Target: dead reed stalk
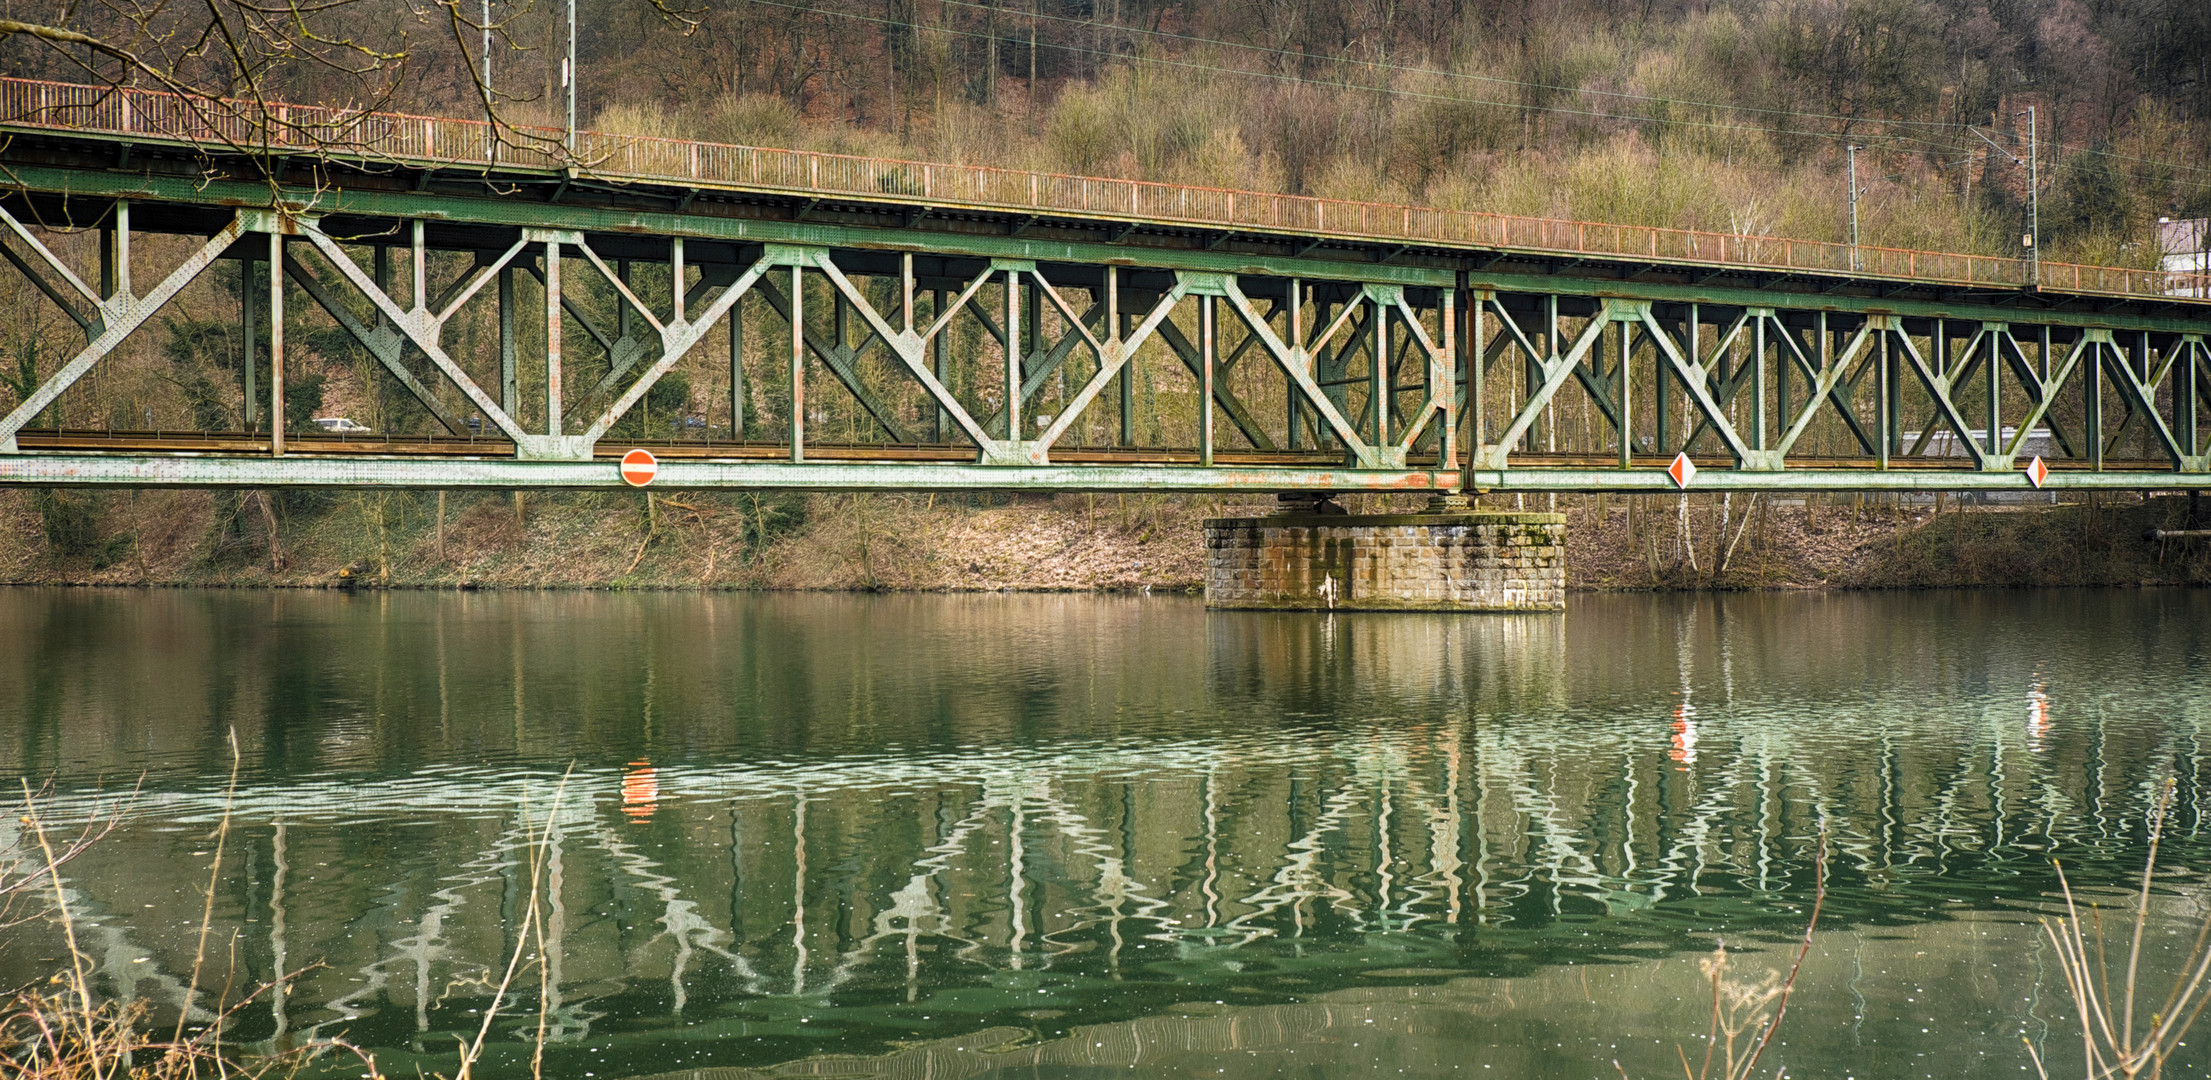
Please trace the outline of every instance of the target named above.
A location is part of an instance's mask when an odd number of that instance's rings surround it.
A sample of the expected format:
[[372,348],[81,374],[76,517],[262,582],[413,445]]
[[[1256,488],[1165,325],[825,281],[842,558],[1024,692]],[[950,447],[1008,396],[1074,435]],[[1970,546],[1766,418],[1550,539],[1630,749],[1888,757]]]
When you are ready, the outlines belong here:
[[[2141,954],[2160,845],[2176,783],[2168,778],[2150,815],[2148,849],[2136,899],[2123,977],[2113,983],[2105,951],[2103,913],[2092,906],[2087,930],[2061,866],[2057,867],[2067,915],[2042,920],[2043,933],[2053,948],[2080,1020],[2085,1080],[2109,1080],[2113,1078],[2161,1080],[2165,1066],[2211,998],[2211,913],[2200,924],[2191,951],[2162,1004],[2139,1029],[2136,1023]],[[2027,1048],[2041,1080],[2049,1077],[2043,1059],[2030,1040]]]
[[[1768,968],[1760,977],[1729,977],[1734,965],[1723,941],[1699,964],[1711,985],[1712,997],[1706,1052],[1700,1066],[1692,1066],[1683,1047],[1675,1048],[1686,1080],[1749,1080],[1785,1018],[1803,963],[1810,951],[1826,895],[1827,840],[1824,828],[1819,835],[1815,857],[1815,895],[1800,944],[1786,973]],[[1629,1080],[1625,1070],[1616,1059],[1612,1064],[1623,1080]],[[1775,1073],[1775,1080],[1782,1080],[1787,1071],[1785,1066]]]
[[353,1055],[371,1077],[380,1077],[372,1056],[339,1040],[319,1040],[280,1054],[246,1056],[222,1043],[227,1023],[261,995],[299,974],[279,972],[277,979],[231,1002],[227,983],[205,1025],[188,1034],[213,919],[213,898],[223,863],[240,760],[233,731],[231,774],[200,926],[191,980],[187,985],[176,1028],[166,1039],[148,1033],[145,1003],[102,1000],[95,987],[96,960],[82,949],[61,867],[117,827],[123,813],[96,811],[59,846],[39,804],[40,794],[24,782],[20,820],[40,860],[32,866],[26,854],[0,860],[0,894],[19,895],[34,889],[50,892],[51,918],[60,927],[70,964],[42,985],[19,990],[0,1005],[0,1080],[199,1080],[203,1077],[254,1080],[293,1076],[311,1061],[332,1052]]

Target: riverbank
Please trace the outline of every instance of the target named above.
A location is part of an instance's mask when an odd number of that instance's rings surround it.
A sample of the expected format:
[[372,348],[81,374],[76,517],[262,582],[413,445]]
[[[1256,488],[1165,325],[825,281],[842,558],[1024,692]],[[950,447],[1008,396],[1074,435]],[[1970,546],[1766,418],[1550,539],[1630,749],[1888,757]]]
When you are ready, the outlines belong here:
[[[146,491],[16,491],[0,493],[0,583],[319,588],[342,580],[393,588],[573,588],[969,591],[1195,591],[1203,582],[1201,523],[1205,517],[1271,511],[1271,499],[1143,495],[672,493],[547,493],[517,499],[504,493]],[[1912,504],[1853,498],[1560,496],[1556,507],[1569,515],[1569,587],[1578,590],[2125,586],[2211,583],[2211,547],[2145,542],[2143,531],[2187,524],[2189,500],[2122,493],[2061,505],[1960,505],[1948,499]],[[1353,511],[1415,510],[1418,499],[1352,496]],[[1548,496],[1493,504],[1550,509]]]

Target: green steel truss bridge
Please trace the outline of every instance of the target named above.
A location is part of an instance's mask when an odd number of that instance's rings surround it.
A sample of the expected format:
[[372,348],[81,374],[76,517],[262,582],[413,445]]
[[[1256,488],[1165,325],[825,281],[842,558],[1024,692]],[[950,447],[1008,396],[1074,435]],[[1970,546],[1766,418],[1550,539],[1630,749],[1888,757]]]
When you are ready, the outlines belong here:
[[[482,122],[279,106],[274,124],[155,93],[0,79],[0,253],[19,276],[15,308],[54,304],[83,342],[25,368],[0,420],[0,484],[601,488],[622,483],[615,460],[632,447],[656,453],[663,487],[1158,491],[1672,491],[1677,454],[1697,465],[1691,490],[2028,490],[2043,471],[2049,488],[2211,488],[2211,279],[2188,275],[1484,214],[589,133],[562,159],[501,140]],[[392,413],[415,433],[269,430],[304,363],[301,326],[339,335],[413,403]],[[215,424],[116,408],[100,373],[151,363],[165,318],[235,318]],[[654,386],[680,370],[688,392],[654,413]]]

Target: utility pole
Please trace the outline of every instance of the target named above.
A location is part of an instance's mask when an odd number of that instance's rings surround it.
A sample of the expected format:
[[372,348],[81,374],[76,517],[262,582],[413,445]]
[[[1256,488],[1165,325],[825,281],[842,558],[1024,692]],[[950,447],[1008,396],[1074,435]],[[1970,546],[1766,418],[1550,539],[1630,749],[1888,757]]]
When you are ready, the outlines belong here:
[[2027,241],[2032,275],[2029,288],[2039,287],[2039,198],[2037,110],[2035,106],[2029,106],[2026,112],[2029,123],[2030,220]]
[[499,141],[496,121],[495,98],[492,87],[492,58],[491,0],[482,0],[482,18],[481,73],[482,91],[487,111],[487,120],[491,122],[487,130],[487,158],[496,162]]
[[1852,251],[1852,270],[1862,270],[1859,248],[1860,244],[1859,188],[1855,163],[1856,152],[1861,148],[1855,145],[1847,146],[1848,155],[1850,216],[1849,221],[1849,234]]
[[567,0],[567,52],[562,71],[562,79],[566,92],[566,122],[564,146],[572,159],[575,147],[576,119],[576,49],[577,37],[576,0]]

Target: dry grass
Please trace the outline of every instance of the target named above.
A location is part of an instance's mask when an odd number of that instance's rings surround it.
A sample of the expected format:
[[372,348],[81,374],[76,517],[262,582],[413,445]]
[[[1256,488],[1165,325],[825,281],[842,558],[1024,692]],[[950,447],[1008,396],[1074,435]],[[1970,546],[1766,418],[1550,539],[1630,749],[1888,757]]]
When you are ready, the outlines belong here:
[[[92,813],[85,821],[58,827],[44,818],[38,793],[24,782],[18,814],[28,841],[0,855],[0,898],[45,897],[68,950],[68,965],[44,983],[21,989],[0,1002],[0,1080],[199,1080],[203,1077],[246,1080],[292,1077],[315,1060],[340,1053],[355,1057],[370,1076],[380,1076],[370,1055],[337,1040],[320,1040],[277,1054],[247,1054],[225,1043],[226,1031],[240,1012],[297,972],[233,998],[228,977],[207,1014],[196,1017],[189,1005],[166,1034],[153,1026],[144,1002],[103,999],[95,988],[96,960],[80,946],[62,868],[115,827],[125,809]],[[212,839],[215,845],[192,973],[185,992],[186,1003],[199,1001],[215,897],[225,858],[230,819],[227,809]],[[235,788],[239,756],[233,732],[231,788]]]
[[[230,828],[229,797],[234,794],[240,760],[235,732],[230,739],[232,766],[224,813],[212,836],[213,853],[191,975],[175,1025],[165,1033],[154,1026],[145,1002],[104,999],[95,988],[97,961],[81,947],[61,868],[109,833],[121,819],[129,803],[61,829],[46,820],[40,808],[41,794],[24,785],[19,813],[27,842],[0,852],[0,904],[34,896],[45,898],[67,949],[68,965],[42,984],[22,989],[0,1002],[0,1080],[271,1080],[293,1077],[317,1062],[341,1055],[357,1062],[367,1076],[383,1080],[372,1055],[339,1039],[320,1039],[277,1053],[244,1052],[226,1043],[226,1034],[242,1011],[302,973],[292,971],[239,996],[231,995],[234,972],[227,976],[210,1009],[198,1007],[214,918],[214,902],[224,869]],[[532,1064],[532,1077],[541,1075],[547,1028],[545,981],[549,976],[543,917],[550,834],[569,782],[564,774],[540,823],[531,819],[524,824],[530,891],[515,945],[473,1040],[460,1042],[455,1080],[469,1080],[496,1020],[520,977],[537,968],[540,1006]]]
[[[2067,915],[2042,920],[2045,937],[2054,948],[2081,1026],[2084,1080],[2161,1079],[2195,1021],[2211,1001],[2211,913],[2199,925],[2190,953],[2160,1005],[2139,1025],[2137,1005],[2150,1001],[2139,985],[2144,936],[2151,919],[2151,899],[2161,841],[2176,783],[2168,778],[2149,819],[2149,846],[2128,934],[2122,974],[2115,981],[2106,948],[2103,912],[2093,908],[2085,920],[2060,866],[2059,871]],[[2049,1072],[2030,1039],[2027,1049],[2042,1080],[2048,1080]]]

